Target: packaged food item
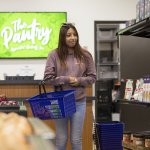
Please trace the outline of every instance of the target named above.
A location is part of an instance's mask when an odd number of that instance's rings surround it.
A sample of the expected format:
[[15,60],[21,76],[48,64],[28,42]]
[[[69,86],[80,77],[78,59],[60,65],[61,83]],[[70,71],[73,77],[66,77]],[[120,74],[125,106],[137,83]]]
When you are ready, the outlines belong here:
[[143,93],[143,101],[146,102],[150,102],[150,75],[146,75],[148,76],[144,76],[144,80]]
[[133,93],[132,98],[134,100],[142,101],[143,99],[143,82],[144,82],[142,78],[141,79],[137,79],[136,82],[136,87],[134,91],[134,95]]
[[148,135],[145,135],[145,147],[150,148],[150,134],[146,134]]
[[150,130],[146,131],[143,131],[144,136],[145,140],[145,146],[146,148],[150,148]]
[[123,142],[126,143],[130,143],[131,141],[131,132],[129,131],[124,131],[123,136]]
[[147,83],[148,81],[147,90],[147,102],[150,102],[150,76],[148,76]]
[[136,99],[142,102],[143,100],[143,96],[144,90],[143,85],[144,87],[144,81],[142,77],[139,81],[140,82],[139,89],[138,99]]
[[133,80],[131,79],[127,79],[126,81],[125,92],[124,99],[129,100],[131,99],[133,91]]
[[145,75],[144,79],[144,83],[143,88],[144,92],[143,90],[143,101],[146,102],[147,100],[147,92],[148,88],[147,77]]
[[135,133],[134,135],[133,133],[133,144],[137,146],[144,146],[145,145],[144,134],[139,133]]

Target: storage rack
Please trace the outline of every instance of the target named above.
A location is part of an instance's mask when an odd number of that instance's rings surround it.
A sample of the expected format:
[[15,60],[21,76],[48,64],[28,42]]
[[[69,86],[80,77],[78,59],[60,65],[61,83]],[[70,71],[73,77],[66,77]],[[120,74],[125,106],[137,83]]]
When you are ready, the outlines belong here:
[[[134,24],[129,26],[124,29],[117,32],[117,36],[118,36],[120,41],[119,45],[120,47],[120,51],[122,54],[122,58],[125,57],[125,51],[127,56],[131,55],[130,56],[130,61],[128,58],[128,62],[126,66],[123,64],[126,60],[121,59],[120,65],[122,69],[121,74],[122,72],[121,78],[125,79],[124,78],[124,77],[132,79],[138,79],[144,76],[145,75],[150,74],[149,65],[149,57],[150,53],[149,49],[150,28],[150,17],[149,17]],[[122,99],[117,101],[120,114],[120,120],[125,123],[125,130],[130,131],[133,133],[144,131],[148,131],[150,130],[149,125],[150,121],[149,117],[150,113],[150,103],[146,103],[137,101],[136,100],[132,101],[129,101]],[[145,150],[150,149],[150,148],[140,147],[135,146],[131,144],[127,144],[123,143],[124,149],[133,150]],[[128,71],[123,69],[130,67],[130,71],[129,68]],[[141,66],[139,66],[138,62],[140,62]],[[132,67],[134,69],[131,69],[131,65]]]
[[113,108],[112,103],[112,90],[114,87],[114,83],[119,80],[120,76],[120,60],[119,55],[118,40],[116,34],[120,28],[120,24],[124,24],[126,22],[124,21],[95,21],[95,61],[97,72],[97,81],[95,85],[95,96],[96,94],[98,100],[95,103],[95,116],[96,122],[107,122],[112,120],[111,116]]
[[128,26],[128,27],[117,32],[117,35],[126,35],[135,36],[147,38],[150,38],[150,17],[146,18],[145,19],[130,26]]

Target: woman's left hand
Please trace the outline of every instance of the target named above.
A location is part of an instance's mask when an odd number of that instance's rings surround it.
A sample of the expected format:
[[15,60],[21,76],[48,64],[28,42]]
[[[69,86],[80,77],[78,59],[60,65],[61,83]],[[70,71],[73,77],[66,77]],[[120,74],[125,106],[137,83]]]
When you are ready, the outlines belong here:
[[76,77],[72,77],[68,78],[70,79],[70,85],[73,86],[78,86],[79,84],[79,83]]

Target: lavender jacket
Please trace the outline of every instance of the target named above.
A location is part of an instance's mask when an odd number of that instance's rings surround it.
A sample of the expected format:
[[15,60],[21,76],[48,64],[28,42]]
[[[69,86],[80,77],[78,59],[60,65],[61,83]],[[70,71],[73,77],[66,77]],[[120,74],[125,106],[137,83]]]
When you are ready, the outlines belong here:
[[[90,53],[86,50],[84,50],[85,53],[87,57],[87,61],[88,60],[86,64],[77,62],[77,60],[74,56],[74,51],[72,50],[70,50],[68,56],[66,60],[67,65],[67,69],[61,67],[59,60],[58,55],[55,48],[51,53],[49,53],[46,64],[44,75],[44,79],[46,79],[50,77],[50,76],[54,76],[57,78],[50,80],[49,79],[49,83],[53,85],[62,84],[63,86],[63,90],[71,89],[76,90],[76,95],[75,93],[76,99],[76,100],[80,100],[86,97],[86,92],[85,87],[94,83],[95,83],[96,79],[96,70],[94,62],[92,57]],[[73,86],[69,85],[69,77],[72,77],[76,77],[79,83],[79,85],[77,86]]]

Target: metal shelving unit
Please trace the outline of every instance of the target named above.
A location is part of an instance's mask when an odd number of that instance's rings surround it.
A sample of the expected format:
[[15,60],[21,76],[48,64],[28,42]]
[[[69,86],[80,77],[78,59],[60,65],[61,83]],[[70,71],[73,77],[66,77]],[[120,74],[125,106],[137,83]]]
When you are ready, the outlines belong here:
[[128,27],[118,31],[117,34],[118,35],[128,35],[135,36],[139,37],[150,38],[150,17],[146,18],[145,19],[130,26],[128,26]]
[[112,105],[112,96],[111,98],[112,91],[114,84],[114,82],[119,80],[120,76],[120,56],[118,44],[118,40],[116,34],[119,30],[120,28],[120,24],[124,24],[126,22],[124,21],[95,21],[94,26],[95,24],[95,57],[97,73],[97,81],[95,85],[95,95],[97,96],[97,100],[95,103],[95,116],[96,122],[104,122],[111,121]]
[[[118,31],[117,34],[119,38],[120,44],[119,42],[121,60],[120,64],[121,70],[121,78],[124,79],[133,79],[135,80],[141,78],[145,75],[150,74],[149,65],[149,59],[150,53],[149,49],[150,45],[150,17],[148,17],[141,21],[134,24],[123,29]],[[120,120],[125,123],[125,130],[127,130],[133,132],[138,132],[142,131],[149,130],[150,118],[149,120],[150,110],[150,104],[148,103],[139,102],[133,101],[135,102],[125,100],[121,99],[118,104],[120,115]],[[128,61],[126,61],[127,59],[128,57]],[[134,125],[137,124],[137,126]]]

